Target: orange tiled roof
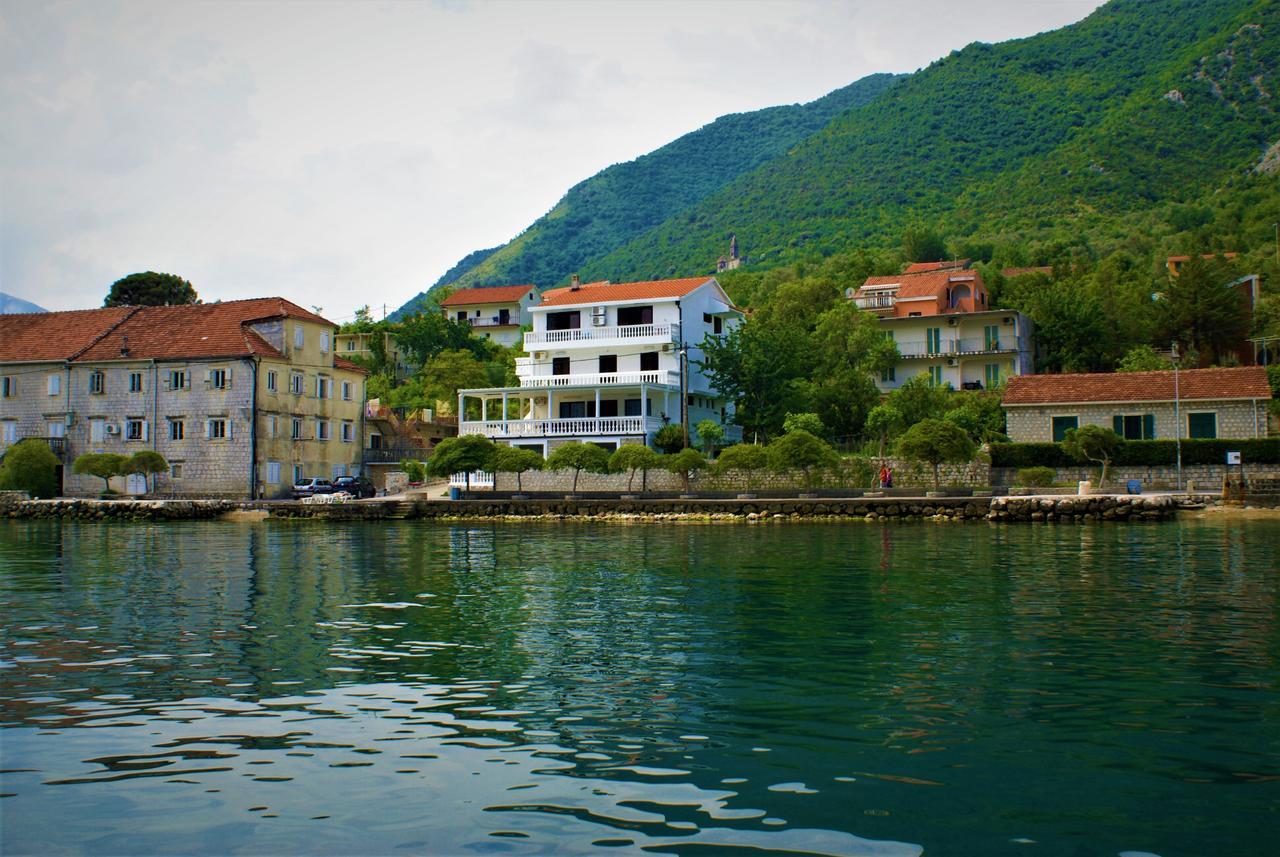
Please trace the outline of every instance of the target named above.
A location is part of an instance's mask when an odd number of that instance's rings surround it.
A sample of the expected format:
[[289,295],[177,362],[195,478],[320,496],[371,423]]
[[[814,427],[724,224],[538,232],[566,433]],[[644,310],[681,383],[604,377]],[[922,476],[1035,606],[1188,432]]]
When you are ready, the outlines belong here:
[[877,286],[899,286],[896,294],[897,298],[930,297],[941,296],[947,287],[953,283],[960,282],[982,284],[981,276],[975,271],[947,269],[941,269],[926,272],[893,276],[870,277],[866,279],[856,294],[861,296],[865,288]]
[[912,274],[929,272],[947,269],[968,269],[971,259],[960,259],[958,260],[947,260],[932,262],[914,262],[908,265],[903,274]]
[[68,360],[104,336],[117,324],[137,309],[132,307],[114,307],[101,309],[40,313],[0,315],[0,361],[11,362],[58,360]]
[[338,356],[334,356],[334,368],[349,371],[357,372],[366,375],[370,374],[369,370],[357,363],[348,359]]
[[582,284],[577,290],[566,286],[543,293],[540,306],[552,306],[682,297],[708,282],[713,281],[714,277],[705,276],[692,278],[622,283],[601,282]]
[[[1141,372],[1016,376],[1008,378],[1003,405],[1025,405],[1092,402],[1161,402],[1174,400],[1174,372],[1170,370]],[[1234,367],[1185,370],[1178,372],[1178,397],[1183,400],[1249,399],[1270,399],[1271,395],[1265,369],[1261,367]]]
[[441,302],[440,306],[475,305],[507,303],[515,303],[519,301],[527,294],[536,290],[534,285],[515,285],[513,286],[479,287],[463,289],[455,292]]

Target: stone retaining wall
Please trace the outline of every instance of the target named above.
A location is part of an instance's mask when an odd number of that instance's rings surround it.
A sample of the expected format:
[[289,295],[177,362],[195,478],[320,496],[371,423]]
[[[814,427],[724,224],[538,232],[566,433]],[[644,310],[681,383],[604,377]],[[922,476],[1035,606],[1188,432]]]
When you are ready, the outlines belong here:
[[[1122,490],[1127,480],[1134,479],[1139,480],[1147,490],[1158,487],[1173,488],[1177,482],[1177,468],[1173,466],[1114,466],[1107,469],[1108,488],[1118,488]],[[1210,465],[1185,465],[1182,470],[1184,486],[1188,481],[1194,482],[1198,489],[1219,490],[1228,470],[1226,465]],[[1056,467],[1056,481],[1072,484],[1085,480],[1096,482],[1099,474],[1099,468],[1095,466],[1087,467]],[[1242,470],[1247,480],[1280,478],[1280,464],[1246,464]],[[999,487],[1010,486],[1015,483],[1017,468],[1000,467],[990,469],[990,485]],[[1233,479],[1239,476],[1240,468],[1232,467],[1230,471]]]

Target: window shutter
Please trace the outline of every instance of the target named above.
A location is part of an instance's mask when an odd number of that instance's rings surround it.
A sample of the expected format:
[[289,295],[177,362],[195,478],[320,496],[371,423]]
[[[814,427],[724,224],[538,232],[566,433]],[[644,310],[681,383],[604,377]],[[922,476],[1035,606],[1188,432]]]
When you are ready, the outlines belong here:
[[1155,419],[1154,414],[1145,414],[1143,417],[1143,439],[1148,440],[1155,439]]
[[234,435],[234,420],[228,419],[225,424],[226,426],[226,436],[228,440],[232,439]]
[[191,374],[189,369],[183,371],[183,384],[184,388],[189,388],[191,383]]
[[1122,415],[1115,415],[1113,418],[1113,429],[1116,434],[1122,437],[1124,436],[1124,419]]
[[232,369],[228,368],[225,375],[226,383],[226,388],[229,389],[232,387]]
[[213,420],[206,420],[206,439],[212,439],[212,428]]
[[141,441],[149,441],[149,423],[144,420],[141,427]]

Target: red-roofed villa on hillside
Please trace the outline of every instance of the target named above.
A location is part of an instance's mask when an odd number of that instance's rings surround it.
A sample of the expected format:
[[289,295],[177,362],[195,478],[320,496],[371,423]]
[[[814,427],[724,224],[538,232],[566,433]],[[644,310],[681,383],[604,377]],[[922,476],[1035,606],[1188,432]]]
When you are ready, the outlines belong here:
[[1182,370],[1176,374],[1172,371],[1024,376],[1010,379],[1002,403],[1006,413],[1007,435],[1015,442],[1061,442],[1067,431],[1088,424],[1110,428],[1127,440],[1194,438],[1255,438],[1267,435],[1267,406],[1272,396],[1263,366]]
[[731,425],[733,406],[698,369],[704,335],[723,336],[739,324],[744,314],[735,307],[714,277],[705,277],[628,283],[580,283],[575,276],[570,286],[543,292],[540,302],[530,308],[533,330],[524,334],[524,347],[530,356],[516,360],[519,387],[459,390],[460,434],[482,434],[498,442],[533,449],[545,455],[557,446],[571,440],[592,442],[612,450],[625,443],[649,443],[664,424],[682,424],[684,404],[687,400],[689,430],[706,418],[724,425],[729,440],[741,439],[740,428]]
[[471,324],[475,334],[507,347],[518,347],[520,343],[520,328],[531,321],[529,308],[537,303],[538,291],[533,285],[516,285],[461,289],[454,292],[440,303],[441,311],[449,318]]
[[142,450],[157,450],[171,465],[150,487],[142,477],[116,480],[126,493],[177,496],[245,498],[287,496],[296,478],[353,475],[360,473],[365,370],[333,353],[333,323],[280,297],[181,306],[123,307],[0,317],[0,452],[22,439],[41,438],[59,455],[62,494],[94,495],[104,487],[99,478],[71,474],[73,459],[89,451],[129,455]]
[[878,316],[881,330],[897,344],[901,359],[894,367],[883,371],[876,384],[883,391],[895,389],[912,377],[926,373],[933,385],[975,390],[996,388],[1013,376],[1033,373],[1032,326],[1029,318],[1013,310],[991,310],[987,291],[979,272],[962,267],[968,260],[951,263],[914,263],[901,275],[869,277],[859,289],[848,288],[845,295],[860,308]]

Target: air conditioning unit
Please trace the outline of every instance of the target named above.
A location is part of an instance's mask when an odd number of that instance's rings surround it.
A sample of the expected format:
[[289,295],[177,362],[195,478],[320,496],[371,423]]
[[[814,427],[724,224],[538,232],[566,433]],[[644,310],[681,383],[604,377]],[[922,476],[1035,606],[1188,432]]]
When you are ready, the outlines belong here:
[[948,366],[953,367],[957,366],[958,362],[956,358],[948,358],[947,363]]
[[1005,317],[1002,319],[1002,323],[1008,325],[1012,324],[1014,320],[1012,317]]
[[105,430],[108,435],[116,435],[120,434],[120,427],[115,424],[108,424],[105,426]]
[[533,353],[533,358],[536,360],[541,360],[546,358],[547,353],[539,351]]
[[949,318],[948,321],[948,325],[951,326],[956,326],[958,322],[957,323],[957,319],[953,318]]

